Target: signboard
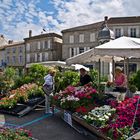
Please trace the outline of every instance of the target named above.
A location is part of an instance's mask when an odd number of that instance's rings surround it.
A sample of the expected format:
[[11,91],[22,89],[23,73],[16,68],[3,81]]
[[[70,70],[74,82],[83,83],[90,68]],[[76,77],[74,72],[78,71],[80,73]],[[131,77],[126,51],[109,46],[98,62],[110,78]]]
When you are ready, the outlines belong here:
[[72,121],[71,114],[66,111],[64,111],[64,121],[70,125],[72,126]]

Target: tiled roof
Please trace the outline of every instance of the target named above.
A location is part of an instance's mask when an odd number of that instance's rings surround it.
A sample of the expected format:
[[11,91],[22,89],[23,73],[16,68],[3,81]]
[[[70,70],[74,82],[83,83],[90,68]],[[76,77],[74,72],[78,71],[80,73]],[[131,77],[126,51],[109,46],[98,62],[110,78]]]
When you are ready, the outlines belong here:
[[62,29],[62,33],[67,32],[76,31],[83,30],[92,29],[96,29],[100,28],[103,23],[103,21],[99,22],[91,24],[80,26],[67,29],[63,30]]
[[112,24],[125,23],[140,23],[140,16],[134,16],[132,17],[115,17],[109,18],[108,23],[108,24]]
[[45,33],[47,34],[42,34],[34,36],[28,37],[29,38],[24,38],[24,40],[27,40],[38,39],[46,37],[57,37],[62,39],[62,36],[58,34],[54,33]]
[[[140,23],[140,16],[134,16],[132,17],[112,17],[108,19],[107,23],[110,24],[114,24],[129,23]],[[77,31],[91,29],[95,29],[93,28],[98,29],[102,26],[102,24],[105,22],[103,21],[99,22],[97,22],[92,24],[82,25],[84,26],[79,26],[63,30],[62,29],[62,33],[69,32]]]
[[5,48],[14,46],[19,45],[25,44],[24,43],[24,41],[17,41],[19,42],[14,42],[10,44],[4,45]]

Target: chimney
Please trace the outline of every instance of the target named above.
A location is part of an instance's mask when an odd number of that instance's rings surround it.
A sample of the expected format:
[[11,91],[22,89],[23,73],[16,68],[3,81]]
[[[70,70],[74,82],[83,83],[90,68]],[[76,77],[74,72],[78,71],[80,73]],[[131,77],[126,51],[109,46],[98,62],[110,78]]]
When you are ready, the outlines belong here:
[[3,38],[4,38],[4,35],[1,34],[0,37]]
[[12,44],[13,42],[13,40],[9,40],[8,43],[8,44]]
[[104,21],[107,21],[108,20],[108,16],[105,16],[104,19]]
[[29,30],[29,38],[32,37],[32,30]]

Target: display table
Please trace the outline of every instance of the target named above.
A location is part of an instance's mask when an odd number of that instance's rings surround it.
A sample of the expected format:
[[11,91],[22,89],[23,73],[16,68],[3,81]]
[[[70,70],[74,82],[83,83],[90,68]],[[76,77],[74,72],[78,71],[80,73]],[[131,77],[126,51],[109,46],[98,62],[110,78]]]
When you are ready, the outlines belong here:
[[110,91],[105,93],[105,94],[109,94],[113,96],[119,101],[123,101],[125,98],[126,93],[123,93]]

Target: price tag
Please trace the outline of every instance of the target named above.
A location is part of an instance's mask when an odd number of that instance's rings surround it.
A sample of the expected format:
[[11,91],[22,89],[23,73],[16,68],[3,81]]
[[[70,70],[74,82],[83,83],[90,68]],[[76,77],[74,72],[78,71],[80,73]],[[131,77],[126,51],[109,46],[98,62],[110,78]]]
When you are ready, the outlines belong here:
[[70,125],[72,126],[72,121],[71,114],[66,111],[64,111],[64,121]]

